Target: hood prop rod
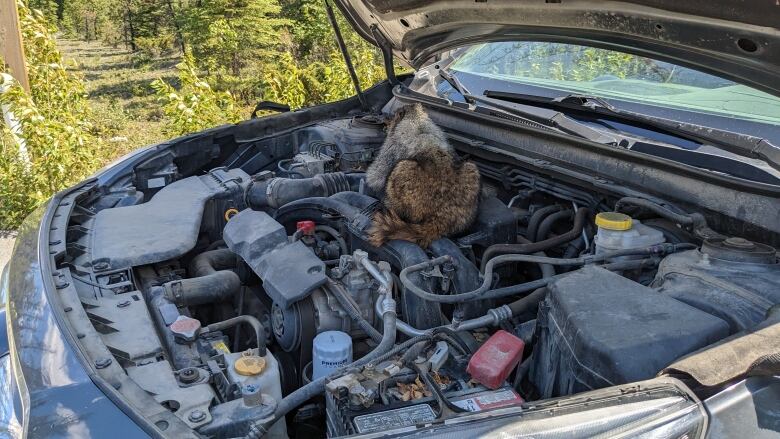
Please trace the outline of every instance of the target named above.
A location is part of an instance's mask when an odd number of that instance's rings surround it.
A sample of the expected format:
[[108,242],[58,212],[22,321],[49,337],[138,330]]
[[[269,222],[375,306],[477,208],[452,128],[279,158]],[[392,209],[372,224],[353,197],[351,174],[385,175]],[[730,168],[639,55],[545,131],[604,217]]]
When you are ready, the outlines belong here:
[[382,53],[386,74],[388,81],[393,87],[401,84],[395,74],[393,63],[393,56],[392,49],[389,42],[381,32],[376,24],[372,24],[370,28],[376,44],[380,49]]
[[335,37],[341,53],[344,59],[348,71],[352,81],[359,101],[362,109],[366,111],[370,110],[368,104],[362,90],[350,56],[344,41],[334,13],[329,1],[325,0],[324,2],[329,21],[334,31]]

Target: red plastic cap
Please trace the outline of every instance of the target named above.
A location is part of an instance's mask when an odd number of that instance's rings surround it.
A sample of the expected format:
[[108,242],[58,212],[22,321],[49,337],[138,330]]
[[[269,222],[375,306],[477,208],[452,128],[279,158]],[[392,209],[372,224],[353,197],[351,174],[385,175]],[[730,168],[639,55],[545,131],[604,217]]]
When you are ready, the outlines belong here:
[[297,222],[296,227],[297,230],[302,232],[305,235],[313,235],[315,231],[315,227],[316,225],[314,221],[307,220],[305,221],[301,221]]
[[500,387],[520,361],[523,353],[524,343],[521,339],[503,330],[499,330],[484,343],[470,359],[467,370],[474,380],[488,388],[495,389]]

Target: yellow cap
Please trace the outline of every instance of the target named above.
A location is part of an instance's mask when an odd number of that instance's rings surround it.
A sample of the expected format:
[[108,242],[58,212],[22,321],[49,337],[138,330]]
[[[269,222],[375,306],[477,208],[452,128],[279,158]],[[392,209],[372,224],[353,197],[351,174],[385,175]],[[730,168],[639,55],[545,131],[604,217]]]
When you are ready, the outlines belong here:
[[266,361],[264,358],[254,355],[244,355],[237,360],[234,365],[235,370],[238,374],[246,376],[253,376],[262,373],[266,365]]
[[628,215],[616,212],[603,212],[597,214],[595,218],[595,224],[599,227],[609,230],[620,231],[630,230],[632,226],[632,218]]
[[234,208],[228,208],[224,213],[224,218],[227,222],[228,221],[234,216],[239,213],[238,209]]

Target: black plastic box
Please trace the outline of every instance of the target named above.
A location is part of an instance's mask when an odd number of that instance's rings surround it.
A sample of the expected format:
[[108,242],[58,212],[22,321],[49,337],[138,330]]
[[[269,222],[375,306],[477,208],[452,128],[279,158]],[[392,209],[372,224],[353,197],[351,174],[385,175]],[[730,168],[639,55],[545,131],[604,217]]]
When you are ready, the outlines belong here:
[[543,398],[562,396],[600,388],[652,378],[663,368],[680,357],[729,336],[729,325],[720,319],[612,272],[596,267],[587,267],[576,271],[551,285],[547,297],[540,305],[537,326],[538,339],[534,349],[531,371],[531,380]]

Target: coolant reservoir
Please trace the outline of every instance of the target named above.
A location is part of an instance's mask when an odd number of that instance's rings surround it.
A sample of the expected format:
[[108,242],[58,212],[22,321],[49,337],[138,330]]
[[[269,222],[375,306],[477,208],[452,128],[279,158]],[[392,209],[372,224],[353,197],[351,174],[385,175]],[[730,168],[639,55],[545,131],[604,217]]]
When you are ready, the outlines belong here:
[[[275,400],[277,404],[282,400],[281,380],[278,362],[269,350],[265,356],[258,356],[253,350],[237,353],[225,353],[224,357],[227,364],[226,371],[230,381],[238,385],[241,390],[248,386]],[[274,439],[287,439],[286,425],[285,420],[281,419],[270,428],[266,437]]]
[[313,366],[312,379],[315,380],[328,375],[337,369],[352,362],[352,338],[346,333],[339,331],[326,331],[317,335],[314,339],[312,357]]
[[647,247],[653,245],[665,242],[665,238],[663,234],[660,230],[647,226],[625,214],[614,212],[603,212],[596,215],[595,224],[599,227],[594,240],[596,247],[596,254],[608,253],[614,251]]

